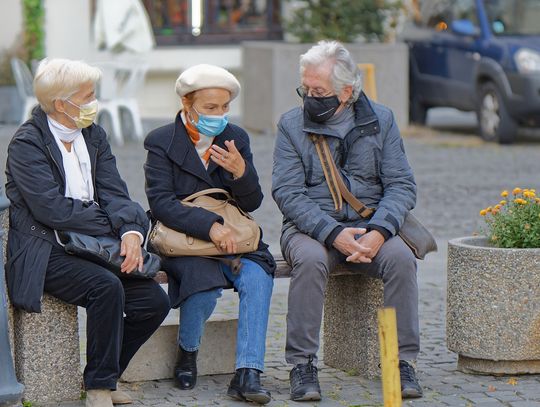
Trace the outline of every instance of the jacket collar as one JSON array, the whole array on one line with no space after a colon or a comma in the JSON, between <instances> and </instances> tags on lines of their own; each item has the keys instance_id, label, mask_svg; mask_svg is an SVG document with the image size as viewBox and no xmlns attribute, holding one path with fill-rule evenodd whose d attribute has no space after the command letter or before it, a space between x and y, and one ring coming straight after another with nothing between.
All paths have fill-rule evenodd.
<instances>
[{"instance_id":1,"label":"jacket collar","mask_svg":"<svg viewBox=\"0 0 540 407\"><path fill-rule=\"evenodd\" d=\"M219 167L211 160L207 169L205 168L195 148L188 135L181 117L181 111L179 111L176 116L174 124L174 130L171 135L167 150L168 157L184 170L206 182L210 187L215 187L210 175ZM214 140L214 144L224 148L224 132Z\"/></svg>"},{"instance_id":2,"label":"jacket collar","mask_svg":"<svg viewBox=\"0 0 540 407\"><path fill-rule=\"evenodd\" d=\"M363 136L373 134L378 132L380 127L378 118L372 106L371 102L367 97L364 92L362 92L353 106L355 113L355 124L354 128L362 128L363 131L359 132ZM304 119L304 126L303 131L309 133L321 134L326 135L325 123L316 123L308 119Z\"/></svg>"},{"instance_id":3,"label":"jacket collar","mask_svg":"<svg viewBox=\"0 0 540 407\"><path fill-rule=\"evenodd\" d=\"M43 143L51 155L59 170L65 184L65 170L63 164L63 159L62 154L57 144L54 140L54 136L50 130L46 114L39 105L32 110L32 119L34 123L41 131ZM99 139L94 136L97 126L95 123L88 127L81 130L86 143L91 162L92 180L94 184L94 190L96 194L97 188L94 181L95 180L97 156L99 143Z\"/></svg>"}]
</instances>

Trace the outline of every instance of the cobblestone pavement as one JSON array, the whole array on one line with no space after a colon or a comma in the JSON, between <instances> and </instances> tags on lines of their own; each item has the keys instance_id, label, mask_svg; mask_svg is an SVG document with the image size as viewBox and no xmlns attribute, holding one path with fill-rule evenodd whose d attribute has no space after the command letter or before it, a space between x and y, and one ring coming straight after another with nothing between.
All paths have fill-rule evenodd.
<instances>
[{"instance_id":1,"label":"cobblestone pavement","mask_svg":"<svg viewBox=\"0 0 540 407\"><path fill-rule=\"evenodd\" d=\"M500 190L519 186L540 189L540 141L523 140L515 145L503 147L484 143L474 136L466 134L451 134L445 130L430 130L423 128L409 128L404 134L406 150L415 173L418 186L418 201L416 213L437 236L440 251L419 264L420 309L422 350L418 360L419 377L426 395L421 399L403 403L412 406L490 406L527 407L540 406L540 376L501 377L468 375L456 371L456 355L446 350L445 335L446 266L446 245L449 238L467 235L480 231L481 221L478 210L498 200ZM318 403L296 403L289 400L288 375L290 367L284 361L284 342L288 279L276 280L267 343L266 367L263 382L273 394L272 406L382 406L380 381L368 380L320 365L320 377L324 399ZM121 385L136 398L135 406L243 406L247 404L232 401L224 395L231 375L200 377L196 390L181 391L174 388L170 380ZM252 136L252 147L266 198L264 204L255 214L265 233L265 239L275 253L279 251L278 241L281 216L271 198L270 189L273 136ZM139 142L131 142L121 148L114 148L121 173L125 177L133 197L147 207L143 186L143 170L144 152ZM0 164L4 167L6 146L14 127L0 127ZM219 306L222 310L234 312L236 302L232 293L226 293ZM83 402L68 404L64 406L81 406Z\"/></svg>"}]
</instances>

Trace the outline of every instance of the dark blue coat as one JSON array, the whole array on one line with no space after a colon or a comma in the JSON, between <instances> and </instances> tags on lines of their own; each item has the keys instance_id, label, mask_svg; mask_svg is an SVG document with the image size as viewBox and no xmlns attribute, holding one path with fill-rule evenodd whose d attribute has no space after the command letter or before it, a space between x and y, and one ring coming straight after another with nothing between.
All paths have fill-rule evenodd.
<instances>
[{"instance_id":1,"label":"dark blue coat","mask_svg":"<svg viewBox=\"0 0 540 407\"><path fill-rule=\"evenodd\" d=\"M188 207L181 204L181 200L194 193L209 188L221 188L229 191L241 208L248 212L256 210L261 204L263 196L256 171L254 167L247 133L239 127L229 124L220 135L215 138L214 143L223 148L225 140L234 140L236 146L246 163L246 170L241 178L234 180L231 174L211 161L207 170L203 165L187 133L179 114L174 122L154 130L147 136L144 145L148 152L145 166L146 192L153 217L168 227L210 242L209 232L213 223L222 221L221 217L205 209ZM163 267L169 276L169 294L173 307L177 307L185 298L194 293L220 287L231 287L220 268L220 263L215 260L198 257L163 258ZM273 274L275 267L274 260L261 238L258 250L243 256L258 262L268 273Z\"/></svg>"},{"instance_id":2,"label":"dark blue coat","mask_svg":"<svg viewBox=\"0 0 540 407\"><path fill-rule=\"evenodd\" d=\"M102 128L94 124L82 131L92 164L92 175L95 194L94 199L99 205L84 205L83 201L65 197L65 175L61 153L48 126L46 115L38 106L33 112L32 117L19 128L9 144L6 171L6 194L10 201L10 223L6 269L6 279L10 299L15 306L31 312L40 312L46 268L53 245L57 245L53 230L70 230L96 236L110 234L120 237L124 233L131 230L138 231L145 236L148 228L148 218L140 205L130 199L126 185L119 175L114 157Z\"/></svg>"}]
</instances>

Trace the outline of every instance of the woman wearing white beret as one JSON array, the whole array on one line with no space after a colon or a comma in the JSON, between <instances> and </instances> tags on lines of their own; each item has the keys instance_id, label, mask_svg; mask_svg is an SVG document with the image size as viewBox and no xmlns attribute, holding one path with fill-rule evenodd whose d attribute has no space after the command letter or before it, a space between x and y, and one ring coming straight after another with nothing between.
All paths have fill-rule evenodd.
<instances>
[{"instance_id":1,"label":"woman wearing white beret","mask_svg":"<svg viewBox=\"0 0 540 407\"><path fill-rule=\"evenodd\" d=\"M239 127L228 123L226 114L230 103L239 93L240 85L232 74L220 67L204 64L191 67L181 74L176 83L176 89L183 106L172 123L152 131L145 140L147 159L145 164L146 192L153 217L168 227L200 239L213 242L224 255L236 253L236 239L232 231L223 224L223 219L213 212L184 205L179 201L194 193L209 188L226 189L245 212L252 212L260 206L263 196L256 171L253 164L248 135ZM240 297L236 355L236 372L226 393L233 398L265 404L270 401L270 393L260 386L260 375L264 367L265 342L275 262L262 240L256 250L241 257L242 268L239 274L234 274L230 267L214 259L190 256L186 257L168 257L163 259L163 267L169 277L169 295L172 306L180 308L180 324L178 338L178 356L175 369L175 383L181 390L195 387L197 374L196 360L205 322L211 314L224 288L235 288Z\"/></svg>"}]
</instances>

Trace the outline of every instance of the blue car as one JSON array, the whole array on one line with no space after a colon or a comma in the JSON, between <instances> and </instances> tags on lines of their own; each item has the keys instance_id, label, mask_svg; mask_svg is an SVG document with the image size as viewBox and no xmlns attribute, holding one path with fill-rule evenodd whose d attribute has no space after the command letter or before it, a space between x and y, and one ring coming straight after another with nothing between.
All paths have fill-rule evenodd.
<instances>
[{"instance_id":1,"label":"blue car","mask_svg":"<svg viewBox=\"0 0 540 407\"><path fill-rule=\"evenodd\" d=\"M403 38L409 46L410 64L410 118L412 122L425 123L427 108L440 106L452 107L465 111L477 111L480 135L486 140L502 143L513 143L519 127L540 127L540 0L416 0L417 11L412 24L405 28Z\"/></svg>"}]
</instances>

